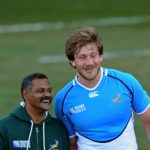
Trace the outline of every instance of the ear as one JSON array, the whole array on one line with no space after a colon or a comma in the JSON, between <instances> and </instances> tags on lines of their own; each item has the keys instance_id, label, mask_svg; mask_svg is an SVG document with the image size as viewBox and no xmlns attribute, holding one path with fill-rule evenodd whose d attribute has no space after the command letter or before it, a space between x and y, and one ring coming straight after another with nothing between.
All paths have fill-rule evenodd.
<instances>
[{"instance_id":1,"label":"ear","mask_svg":"<svg viewBox=\"0 0 150 150\"><path fill-rule=\"evenodd\" d=\"M25 100L27 100L29 96L29 91L25 89L23 91L23 96Z\"/></svg>"},{"instance_id":2,"label":"ear","mask_svg":"<svg viewBox=\"0 0 150 150\"><path fill-rule=\"evenodd\" d=\"M103 55L100 55L100 60L102 63L103 59Z\"/></svg>"},{"instance_id":3,"label":"ear","mask_svg":"<svg viewBox=\"0 0 150 150\"><path fill-rule=\"evenodd\" d=\"M74 61L70 61L70 65L74 68L76 68L76 65Z\"/></svg>"}]
</instances>

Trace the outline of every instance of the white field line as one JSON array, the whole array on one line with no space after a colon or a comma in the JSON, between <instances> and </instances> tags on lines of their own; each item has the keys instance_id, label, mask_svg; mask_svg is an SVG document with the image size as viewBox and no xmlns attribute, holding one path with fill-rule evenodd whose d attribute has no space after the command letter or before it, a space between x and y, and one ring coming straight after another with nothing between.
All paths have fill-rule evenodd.
<instances>
[{"instance_id":1,"label":"white field line","mask_svg":"<svg viewBox=\"0 0 150 150\"><path fill-rule=\"evenodd\" d=\"M24 32L28 32L33 31L35 32L45 30L57 30L67 28L76 28L82 26L106 26L123 25L139 24L143 23L150 22L150 16L135 16L129 17L123 16L121 17L104 18L98 19L91 19L79 21L74 21L66 23L64 22L54 22L48 23L50 22L40 23L30 23L20 24L4 25L0 25L0 33L9 33Z\"/></svg>"},{"instance_id":2,"label":"white field line","mask_svg":"<svg viewBox=\"0 0 150 150\"><path fill-rule=\"evenodd\" d=\"M150 49L142 49L144 50L130 51L123 51L119 52L121 51L105 52L104 55L104 59L122 58L126 58L129 57L127 58L133 57L131 58L136 57L149 57L150 55ZM65 55L52 55L54 56L50 55L52 56L42 56L38 58L38 62L43 64L54 63L67 62L67 59Z\"/></svg>"}]
</instances>

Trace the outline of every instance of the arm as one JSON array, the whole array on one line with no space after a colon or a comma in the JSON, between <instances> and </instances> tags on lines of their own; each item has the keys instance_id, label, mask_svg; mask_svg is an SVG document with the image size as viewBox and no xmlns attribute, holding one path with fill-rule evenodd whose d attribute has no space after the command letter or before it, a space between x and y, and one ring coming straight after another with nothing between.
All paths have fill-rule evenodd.
<instances>
[{"instance_id":1,"label":"arm","mask_svg":"<svg viewBox=\"0 0 150 150\"><path fill-rule=\"evenodd\" d=\"M132 76L131 77L132 80L130 80L131 82L131 86L130 84L133 94L133 99L132 104L133 104L132 106L134 111L139 115L140 115L140 119L143 121L146 132L149 142L150 142L150 98L147 93L143 88L137 79Z\"/></svg>"},{"instance_id":2,"label":"arm","mask_svg":"<svg viewBox=\"0 0 150 150\"><path fill-rule=\"evenodd\" d=\"M149 142L150 142L150 106L147 111L143 113L140 117L144 124L144 125L146 132Z\"/></svg>"},{"instance_id":3,"label":"arm","mask_svg":"<svg viewBox=\"0 0 150 150\"><path fill-rule=\"evenodd\" d=\"M72 137L74 138L70 138L70 150L77 150L77 136Z\"/></svg>"},{"instance_id":4,"label":"arm","mask_svg":"<svg viewBox=\"0 0 150 150\"><path fill-rule=\"evenodd\" d=\"M4 143L3 145L4 142L1 135L0 136L0 149L4 149L5 150L4 145L3 147Z\"/></svg>"},{"instance_id":5,"label":"arm","mask_svg":"<svg viewBox=\"0 0 150 150\"><path fill-rule=\"evenodd\" d=\"M54 110L57 118L62 121L65 126L66 126L70 140L69 139L70 143L70 149L73 150L77 150L77 146L75 145L77 145L76 140L77 142L76 138L77 139L75 135L74 127L72 123L71 121L70 123L70 119L62 113L62 110L65 109L61 107L63 107L63 102L61 98L58 97L60 96L56 96L54 102Z\"/></svg>"},{"instance_id":6,"label":"arm","mask_svg":"<svg viewBox=\"0 0 150 150\"><path fill-rule=\"evenodd\" d=\"M5 150L9 149L8 146L7 140L9 139L6 140L4 136L3 129L2 131L2 126L0 124L0 150Z\"/></svg>"}]
</instances>

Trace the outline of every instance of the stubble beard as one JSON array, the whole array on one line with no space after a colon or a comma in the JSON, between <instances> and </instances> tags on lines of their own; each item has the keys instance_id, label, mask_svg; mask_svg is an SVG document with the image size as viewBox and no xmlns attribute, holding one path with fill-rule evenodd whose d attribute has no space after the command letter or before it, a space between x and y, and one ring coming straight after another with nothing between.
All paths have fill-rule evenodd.
<instances>
[{"instance_id":1,"label":"stubble beard","mask_svg":"<svg viewBox=\"0 0 150 150\"><path fill-rule=\"evenodd\" d=\"M80 71L78 71L79 76L81 76L84 80L89 81L94 81L92 80L96 79L97 75L99 74L100 68L99 66L96 73L92 78L91 76L91 78L85 75Z\"/></svg>"}]
</instances>

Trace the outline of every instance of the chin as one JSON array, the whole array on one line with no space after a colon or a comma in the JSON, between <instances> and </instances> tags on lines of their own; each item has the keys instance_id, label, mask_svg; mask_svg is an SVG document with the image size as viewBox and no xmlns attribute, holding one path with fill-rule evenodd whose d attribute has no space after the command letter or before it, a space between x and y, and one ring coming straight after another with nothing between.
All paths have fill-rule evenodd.
<instances>
[{"instance_id":1,"label":"chin","mask_svg":"<svg viewBox=\"0 0 150 150\"><path fill-rule=\"evenodd\" d=\"M51 106L51 103L45 103L41 105L41 108L44 110L49 110Z\"/></svg>"},{"instance_id":2,"label":"chin","mask_svg":"<svg viewBox=\"0 0 150 150\"><path fill-rule=\"evenodd\" d=\"M43 108L44 111L46 111L50 110L50 107L46 108Z\"/></svg>"}]
</instances>

